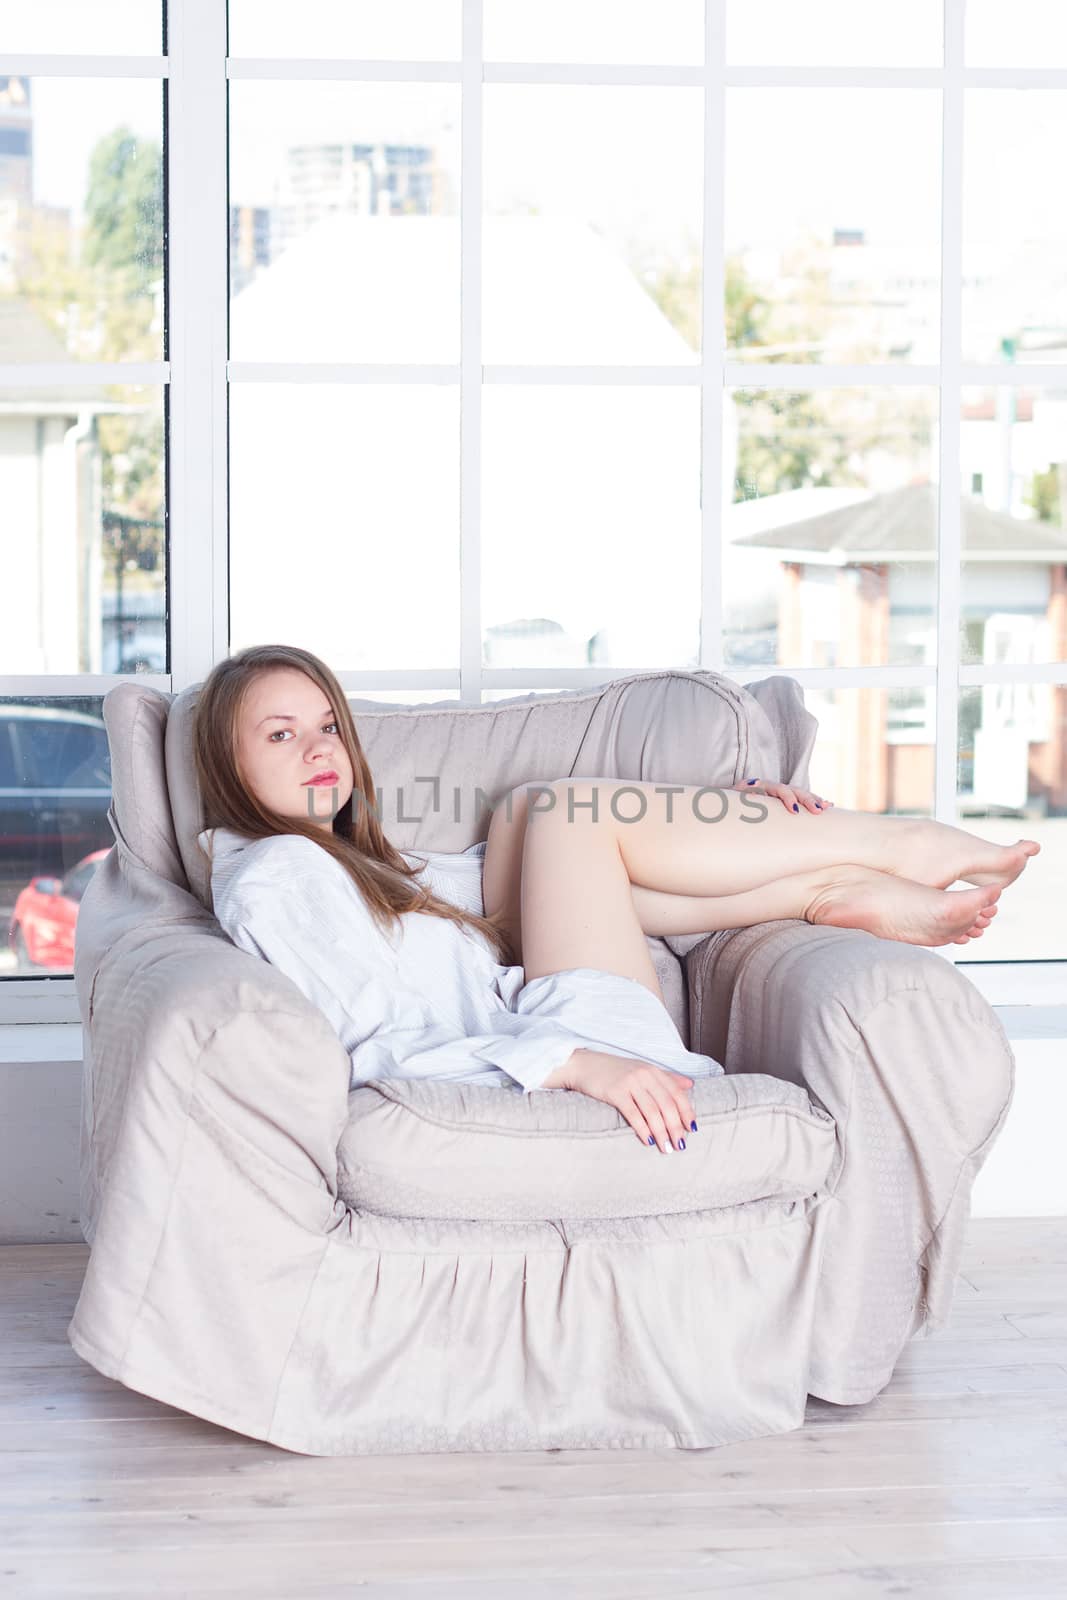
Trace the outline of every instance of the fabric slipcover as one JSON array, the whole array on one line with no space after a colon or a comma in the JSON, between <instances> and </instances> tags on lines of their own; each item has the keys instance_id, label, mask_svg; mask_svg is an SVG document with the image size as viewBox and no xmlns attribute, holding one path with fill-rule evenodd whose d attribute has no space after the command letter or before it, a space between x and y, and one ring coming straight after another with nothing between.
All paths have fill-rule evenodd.
<instances>
[{"instance_id":1,"label":"fabric slipcover","mask_svg":"<svg viewBox=\"0 0 1067 1600\"><path fill-rule=\"evenodd\" d=\"M800 1427L808 1392L839 1403L865 1402L886 1385L904 1342L947 1321L973 1181L1005 1118L1014 1088L1014 1060L995 1014L954 966L933 951L797 921L648 941L669 1008L687 1044L723 1061L727 1075L697 1082L691 1094L699 1126L684 1154L646 1150L615 1108L570 1090L521 1094L476 1084L380 1081L348 1091L348 1056L324 1017L280 971L233 946L211 914L190 740L198 684L173 697L128 681L106 695L115 845L87 888L78 921L74 976L85 1035L80 1219L92 1252L67 1337L81 1357L125 1385L252 1437L307 1454L653 1446L701 1447ZM398 846L459 851L487 834L490 807L515 785L573 775L722 786L752 775L804 784L817 727L792 679L772 676L745 688L714 672L647 672L589 690L527 696L482 707L352 704L388 835Z\"/></svg>"}]
</instances>

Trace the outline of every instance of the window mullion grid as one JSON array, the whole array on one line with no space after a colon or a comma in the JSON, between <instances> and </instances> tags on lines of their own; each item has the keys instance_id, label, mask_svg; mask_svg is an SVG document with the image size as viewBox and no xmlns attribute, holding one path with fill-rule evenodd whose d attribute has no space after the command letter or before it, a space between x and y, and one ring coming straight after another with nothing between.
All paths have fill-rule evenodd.
<instances>
[{"instance_id":1,"label":"window mullion grid","mask_svg":"<svg viewBox=\"0 0 1067 1600\"><path fill-rule=\"evenodd\" d=\"M725 0L707 0L705 9L704 126L703 158L701 363L700 476L701 601L699 659L701 670L716 669L723 661L723 512L732 497L732 486L723 484L723 447L725 348L724 285L725 101Z\"/></svg>"},{"instance_id":2,"label":"window mullion grid","mask_svg":"<svg viewBox=\"0 0 1067 1600\"><path fill-rule=\"evenodd\" d=\"M947 824L957 824L960 596L961 576L961 437L962 281L963 80L965 0L944 0L944 71L942 97L941 362L939 401L939 448L938 521L935 752L935 819ZM955 965L962 946L947 945L938 952Z\"/></svg>"},{"instance_id":3,"label":"window mullion grid","mask_svg":"<svg viewBox=\"0 0 1067 1600\"><path fill-rule=\"evenodd\" d=\"M481 704L482 678L481 555L482 357L481 334L482 266L482 174L483 105L482 86L483 0L463 0L462 30L460 212L461 286L460 325L460 703Z\"/></svg>"},{"instance_id":4,"label":"window mullion grid","mask_svg":"<svg viewBox=\"0 0 1067 1600\"><path fill-rule=\"evenodd\" d=\"M171 0L168 15L169 78L167 139L168 345L172 367L169 401L168 597L171 677L175 692L201 679L228 653L227 444L228 200L227 147L226 8L210 0Z\"/></svg>"},{"instance_id":5,"label":"window mullion grid","mask_svg":"<svg viewBox=\"0 0 1067 1600\"><path fill-rule=\"evenodd\" d=\"M936 816L956 821L958 681L1067 681L1067 664L1000 670L959 667L960 551L959 465L961 382L1060 381L1061 368L1008 364L986 371L961 362L963 85L987 82L1002 87L1067 87L1067 71L965 71L963 59L964 0L945 0L945 73L725 67L723 0L707 0L705 67L697 75L705 90L703 357L699 370L481 368L482 82L694 82L693 70L486 65L482 61L482 0L464 0L462 63L226 61L224 15L213 0L170 0L168 57L0 55L0 72L168 78L168 360L147 370L124 367L123 379L170 382L170 616L178 622L172 645L172 684L177 689L201 676L227 652L227 435L228 177L217 151L226 148L226 77L423 79L461 82L463 125L461 184L461 360L459 369L368 368L336 375L344 381L461 381L461 700L477 704L483 683L502 684L511 674L482 672L480 596L481 383L699 382L702 401L702 479L722 501L722 412L725 383L779 386L790 374L725 361L722 306L724 254L723 185L725 88L729 85L809 86L832 82L910 86L940 81L943 95L942 348L940 434ZM701 666L745 681L792 670L801 681L850 686L868 677L845 669L727 668L721 663L721 511L702 491L703 603ZM814 387L854 381L891 385L934 381L926 370L822 367L802 374ZM231 381L324 381L324 372L312 364L236 363ZM385 683L443 685L455 671L345 674L346 688ZM0 679L0 693L75 692L67 680L13 675ZM100 381L94 365L59 364L66 381ZM108 688L113 680L79 677L76 688ZM28 386L57 374L22 371ZM68 979L46 982L55 993L71 993ZM566 672L536 673L559 686ZM590 681L592 670L572 674L576 683Z\"/></svg>"}]
</instances>

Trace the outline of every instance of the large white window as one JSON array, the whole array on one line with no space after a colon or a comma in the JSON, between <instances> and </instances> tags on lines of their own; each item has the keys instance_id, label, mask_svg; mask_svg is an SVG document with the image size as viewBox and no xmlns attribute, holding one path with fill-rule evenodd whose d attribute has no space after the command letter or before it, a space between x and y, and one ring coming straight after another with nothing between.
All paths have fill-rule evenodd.
<instances>
[{"instance_id":1,"label":"large white window","mask_svg":"<svg viewBox=\"0 0 1067 1600\"><path fill-rule=\"evenodd\" d=\"M79 895L111 838L101 696L129 673L172 693L199 680L227 650L282 639L321 653L353 695L478 703L661 667L797 677L821 726L811 779L842 806L940 817L995 838L1040 837L1043 862L1006 896L979 955L1026 972L1067 957L1067 938L1048 891L1067 855L1067 221L1048 184L1067 142L1067 9L1055 0L900 0L877 7L836 0L319 0L0 0L0 1020L77 1016L70 975Z\"/></svg>"}]
</instances>

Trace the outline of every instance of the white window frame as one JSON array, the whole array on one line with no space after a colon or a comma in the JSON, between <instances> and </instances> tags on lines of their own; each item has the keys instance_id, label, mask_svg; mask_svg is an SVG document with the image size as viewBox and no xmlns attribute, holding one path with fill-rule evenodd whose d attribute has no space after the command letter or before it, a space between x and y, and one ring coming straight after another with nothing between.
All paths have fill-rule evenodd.
<instances>
[{"instance_id":1,"label":"white window frame","mask_svg":"<svg viewBox=\"0 0 1067 1600\"><path fill-rule=\"evenodd\" d=\"M138 675L138 681L173 694L198 681L228 652L228 576L227 385L246 382L439 383L459 386L461 415L461 649L458 669L340 672L344 689L459 690L459 704L480 704L482 689L549 690L603 683L647 668L485 669L480 610L480 465L481 383L699 385L702 409L702 557L701 669L719 671L741 683L785 673L805 687L933 686L936 691L935 817L955 823L958 693L966 685L1011 681L1067 684L1067 664L988 668L959 662L961 392L964 385L1067 384L1067 364L970 365L960 361L962 289L962 181L964 90L969 87L1067 89L1067 69L967 69L964 64L965 0L944 0L944 62L940 68L728 67L725 48L725 0L705 0L706 65L687 67L483 63L482 0L462 0L462 58L458 63L227 58L226 6L219 0L167 0L167 55L145 57L0 54L0 73L157 78L166 85L168 260L167 359L155 364L0 365L0 383L30 387L70 382L169 385L169 551L170 673ZM227 80L312 79L459 83L462 94L461 251L461 345L458 365L228 362L228 176L219 154L227 148ZM481 214L467 199L481 195L482 83L697 85L705 90L703 349L701 363L683 368L619 366L483 366L480 328ZM724 391L728 386L821 388L847 384L889 387L927 385L940 389L937 657L935 666L814 669L789 665L745 669L723 664L719 545ZM941 365L758 365L727 360L720 312L723 294L725 90L734 86L787 87L936 88L942 92ZM7 979L0 986L0 1023L79 1020L72 977ZM993 996L1024 1003L1058 991L1067 962L964 962L970 977ZM123 676L0 676L0 694L106 694ZM957 946L938 952L955 962Z\"/></svg>"}]
</instances>

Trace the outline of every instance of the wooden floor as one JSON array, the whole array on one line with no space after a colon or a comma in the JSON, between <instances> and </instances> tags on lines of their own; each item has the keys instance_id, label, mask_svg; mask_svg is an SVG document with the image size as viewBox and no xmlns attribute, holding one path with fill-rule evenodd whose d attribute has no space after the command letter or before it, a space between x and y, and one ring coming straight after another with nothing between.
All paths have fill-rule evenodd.
<instances>
[{"instance_id":1,"label":"wooden floor","mask_svg":"<svg viewBox=\"0 0 1067 1600\"><path fill-rule=\"evenodd\" d=\"M747 1600L844 1600L883 1595L986 1597L1067 1596L1067 1219L972 1220L951 1327L906 1347L891 1385L865 1407L840 1407L810 1398L803 1429L717 1449L319 1458L294 1455L191 1417L108 1381L76 1356L64 1337L88 1256L85 1245L0 1246L0 1600L7 1596L265 1597L366 1596L391 1600L661 1600L679 1596L744 1595Z\"/></svg>"}]
</instances>

